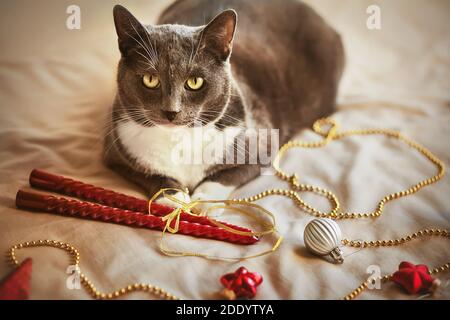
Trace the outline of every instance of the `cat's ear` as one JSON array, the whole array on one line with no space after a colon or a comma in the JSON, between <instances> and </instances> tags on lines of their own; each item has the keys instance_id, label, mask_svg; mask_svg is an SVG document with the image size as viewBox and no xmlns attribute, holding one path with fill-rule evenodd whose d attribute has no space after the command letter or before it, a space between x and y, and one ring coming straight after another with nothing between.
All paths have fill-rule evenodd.
<instances>
[{"instance_id":1,"label":"cat's ear","mask_svg":"<svg viewBox=\"0 0 450 320\"><path fill-rule=\"evenodd\" d=\"M226 60L230 56L232 49L232 45L237 22L237 14L233 9L228 9L217 15L212 21L207 24L201 32L200 45L199 49L205 49L210 51L222 60Z\"/></svg>"},{"instance_id":2,"label":"cat's ear","mask_svg":"<svg viewBox=\"0 0 450 320\"><path fill-rule=\"evenodd\" d=\"M120 5L116 5L113 10L114 21L117 35L119 48L123 56L126 56L130 49L134 48L139 45L137 41L142 38L147 37L147 31L143 26L127 9Z\"/></svg>"}]
</instances>

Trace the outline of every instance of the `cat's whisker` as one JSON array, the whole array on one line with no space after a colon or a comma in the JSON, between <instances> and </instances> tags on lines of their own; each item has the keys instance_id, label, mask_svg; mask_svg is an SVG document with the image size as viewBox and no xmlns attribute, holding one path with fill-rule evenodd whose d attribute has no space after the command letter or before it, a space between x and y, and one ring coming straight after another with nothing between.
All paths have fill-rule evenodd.
<instances>
[{"instance_id":1,"label":"cat's whisker","mask_svg":"<svg viewBox=\"0 0 450 320\"><path fill-rule=\"evenodd\" d=\"M122 115L118 116L113 116L105 121L104 126L105 129L109 128L115 124L115 123L120 122L124 122L129 120L129 117L123 116L125 115Z\"/></svg>"},{"instance_id":2,"label":"cat's whisker","mask_svg":"<svg viewBox=\"0 0 450 320\"><path fill-rule=\"evenodd\" d=\"M190 72L191 70L191 66L193 59L193 57L195 45L192 39L191 41L191 50L188 62L188 68Z\"/></svg>"},{"instance_id":3,"label":"cat's whisker","mask_svg":"<svg viewBox=\"0 0 450 320\"><path fill-rule=\"evenodd\" d=\"M109 132L115 129L115 124L124 123L125 123L129 121L128 117L127 119L115 119L110 121L104 126L103 130L105 133L106 134L111 133Z\"/></svg>"},{"instance_id":4,"label":"cat's whisker","mask_svg":"<svg viewBox=\"0 0 450 320\"><path fill-rule=\"evenodd\" d=\"M144 65L144 67L142 67L146 70L150 70L153 69L154 71L155 67L149 63L145 61L139 60L138 62Z\"/></svg>"},{"instance_id":5,"label":"cat's whisker","mask_svg":"<svg viewBox=\"0 0 450 320\"><path fill-rule=\"evenodd\" d=\"M153 57L152 59L152 55L149 50L147 46L146 46L133 36L131 34L127 33L126 34L126 35L133 39L147 54L148 56L142 54L138 51L134 51L139 54L147 60L149 64L155 67L155 62ZM134 27L134 25L130 22L133 28L139 36L142 40L142 38L139 33L138 33Z\"/></svg>"},{"instance_id":6,"label":"cat's whisker","mask_svg":"<svg viewBox=\"0 0 450 320\"><path fill-rule=\"evenodd\" d=\"M226 123L219 122L215 122L215 123L212 121L204 120L204 123L207 124L214 123L215 126L219 129L224 130L231 127L243 130L247 129L246 128L242 126L238 125L233 122L224 122Z\"/></svg>"},{"instance_id":7,"label":"cat's whisker","mask_svg":"<svg viewBox=\"0 0 450 320\"><path fill-rule=\"evenodd\" d=\"M234 124L235 123L231 121L235 121L237 126L244 121L241 119L236 118L225 113L222 114L218 112L219 113L211 113L207 111L204 112L201 112L205 115L215 116L217 115L220 121L221 120L228 120L230 124Z\"/></svg>"},{"instance_id":8,"label":"cat's whisker","mask_svg":"<svg viewBox=\"0 0 450 320\"><path fill-rule=\"evenodd\" d=\"M117 135L112 142L109 142L109 145L105 148L104 155L106 156L121 138L122 138L124 143L125 143L130 140L130 136L127 134L125 134L126 138L124 138L117 134ZM131 131L129 127L126 127L121 130L125 130L126 133L131 133ZM136 135L131 136L134 138ZM114 131L115 133L115 130Z\"/></svg>"},{"instance_id":9,"label":"cat's whisker","mask_svg":"<svg viewBox=\"0 0 450 320\"><path fill-rule=\"evenodd\" d=\"M201 112L205 115L213 116L217 116L221 119L225 118L231 120L235 120L237 122L242 122L243 120L229 115L225 113L210 113L206 111L207 112Z\"/></svg>"},{"instance_id":10,"label":"cat's whisker","mask_svg":"<svg viewBox=\"0 0 450 320\"><path fill-rule=\"evenodd\" d=\"M134 51L138 54L146 60L146 61L140 62L146 64L147 66L156 70L156 67L154 61L146 55L145 55L138 51ZM145 49L144 50L145 52Z\"/></svg>"},{"instance_id":11,"label":"cat's whisker","mask_svg":"<svg viewBox=\"0 0 450 320\"><path fill-rule=\"evenodd\" d=\"M127 127L126 127L121 130L125 130L124 133L124 137L117 136L112 142L111 141L107 147L106 145L105 151L105 155L109 153L112 147L121 139L123 143L126 143L136 136L137 135L133 135L131 136L127 134L131 131L131 128ZM116 131L117 127L113 124L125 123L131 120L129 114L124 115L122 114L115 118L119 120L112 122L113 127L108 134L109 135L110 135ZM137 115L144 115L142 110L136 109L134 110L129 110L132 115L134 111ZM146 125L151 124L149 125L154 125L153 121L152 121L146 117L144 122Z\"/></svg>"},{"instance_id":12,"label":"cat's whisker","mask_svg":"<svg viewBox=\"0 0 450 320\"><path fill-rule=\"evenodd\" d=\"M156 40L155 39L154 49L156 54L156 59L158 63L159 56L158 49L156 44Z\"/></svg>"},{"instance_id":13,"label":"cat's whisker","mask_svg":"<svg viewBox=\"0 0 450 320\"><path fill-rule=\"evenodd\" d=\"M152 52L150 52L150 50L148 46L146 44L140 33L137 30L131 21L130 22L130 23L132 27L139 37L142 42L143 46L143 47L149 55L154 65L155 63L156 65L156 56L155 56L153 47L149 40L149 44L152 48ZM145 31L147 35L148 40L149 39L148 37L148 33L149 32Z\"/></svg>"},{"instance_id":14,"label":"cat's whisker","mask_svg":"<svg viewBox=\"0 0 450 320\"><path fill-rule=\"evenodd\" d=\"M147 39L153 54L155 60L155 64L159 63L158 62L159 57L158 54L156 43L156 40L154 46L153 45L151 41L149 36L149 32L146 32Z\"/></svg>"},{"instance_id":15,"label":"cat's whisker","mask_svg":"<svg viewBox=\"0 0 450 320\"><path fill-rule=\"evenodd\" d=\"M135 52L144 58L144 59L148 60L143 62L142 61L140 62L145 64L147 65L151 68L156 69L155 65L153 63L149 58L138 51Z\"/></svg>"},{"instance_id":16,"label":"cat's whisker","mask_svg":"<svg viewBox=\"0 0 450 320\"><path fill-rule=\"evenodd\" d=\"M201 36L198 42L199 43L194 43L193 41L195 49L195 50L192 58L190 62L193 62L198 54L201 40ZM216 63L214 62L216 61L212 60L207 64L202 65L205 67L209 67L212 63Z\"/></svg>"}]
</instances>

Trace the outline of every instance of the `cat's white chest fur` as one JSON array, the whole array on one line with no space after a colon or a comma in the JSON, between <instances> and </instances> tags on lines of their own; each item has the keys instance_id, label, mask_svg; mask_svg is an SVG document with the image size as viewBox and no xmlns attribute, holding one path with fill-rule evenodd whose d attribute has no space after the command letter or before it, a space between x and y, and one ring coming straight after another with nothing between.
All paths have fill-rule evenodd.
<instances>
[{"instance_id":1,"label":"cat's white chest fur","mask_svg":"<svg viewBox=\"0 0 450 320\"><path fill-rule=\"evenodd\" d=\"M176 179L184 186L191 188L195 186L204 179L207 169L212 165L211 161L204 161L203 156L204 152L212 149L217 143L217 139L222 139L223 133L213 127L191 128L147 127L142 126L133 121L118 123L117 130L119 139L126 150L136 160L138 164L152 173L159 174ZM221 160L222 155L218 152L215 156L217 161ZM227 134L230 135L230 129ZM205 136L205 128L207 132Z\"/></svg>"}]
</instances>

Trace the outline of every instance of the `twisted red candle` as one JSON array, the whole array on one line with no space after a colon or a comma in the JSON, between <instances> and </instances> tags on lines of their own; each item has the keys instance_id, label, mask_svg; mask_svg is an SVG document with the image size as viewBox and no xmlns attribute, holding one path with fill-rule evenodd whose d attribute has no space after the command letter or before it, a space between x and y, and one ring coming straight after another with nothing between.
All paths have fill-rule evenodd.
<instances>
[{"instance_id":1,"label":"twisted red candle","mask_svg":"<svg viewBox=\"0 0 450 320\"><path fill-rule=\"evenodd\" d=\"M83 200L92 201L112 207L143 213L148 213L148 201L85 183L58 175L51 174L42 170L34 169L30 175L29 181L31 186L42 189L76 197ZM209 218L202 216L196 216L182 213L179 220L217 227ZM150 213L157 216L165 216L171 212L173 208L155 203L151 203ZM239 231L247 232L251 232L250 229L219 221L222 224Z\"/></svg>"},{"instance_id":2,"label":"twisted red candle","mask_svg":"<svg viewBox=\"0 0 450 320\"><path fill-rule=\"evenodd\" d=\"M144 215L132 211L115 208L93 203L86 202L57 197L49 195L45 195L19 190L16 196L16 204L18 208L44 212L55 213L63 215L85 218L89 219L151 229L163 230L166 224L161 217L150 215ZM206 225L184 221L180 221L178 233L182 234L224 241L240 244L252 244L259 240L255 237L238 235L215 226Z\"/></svg>"}]
</instances>

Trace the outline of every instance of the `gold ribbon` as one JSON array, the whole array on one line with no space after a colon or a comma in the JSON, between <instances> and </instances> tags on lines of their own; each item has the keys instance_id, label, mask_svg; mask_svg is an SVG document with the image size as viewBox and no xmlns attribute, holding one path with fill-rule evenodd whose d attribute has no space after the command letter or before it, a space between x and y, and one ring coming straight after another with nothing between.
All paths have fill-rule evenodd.
<instances>
[{"instance_id":1,"label":"gold ribbon","mask_svg":"<svg viewBox=\"0 0 450 320\"><path fill-rule=\"evenodd\" d=\"M259 257L276 251L284 238L276 231L276 222L275 217L271 212L256 204L252 203L233 200L195 200L187 203L176 198L167 192L180 192L188 196L187 192L183 190L175 188L163 188L153 195L148 204L148 211L151 215L151 205L157 198L161 196L173 202L179 206L161 219L166 223L161 235L160 244L160 251L169 256L195 256L209 259L228 260L241 260ZM223 257L193 252L188 252L176 251L165 248L163 240L167 230L174 235L179 230L180 218L183 212L190 215L197 216L206 216L214 225L231 233L243 236L256 237L261 237L265 235L274 234L278 235L277 239L271 249L252 255L237 257ZM238 212L253 218L263 226L263 231L245 231L237 230L218 221L209 217L209 213L218 209L227 209ZM264 221L264 218L259 216L255 217L251 211L244 210L238 206L243 206L250 207L257 210L267 217L269 217L270 223ZM208 208L207 210L203 212L196 210L196 206L203 203L218 204Z\"/></svg>"}]
</instances>

